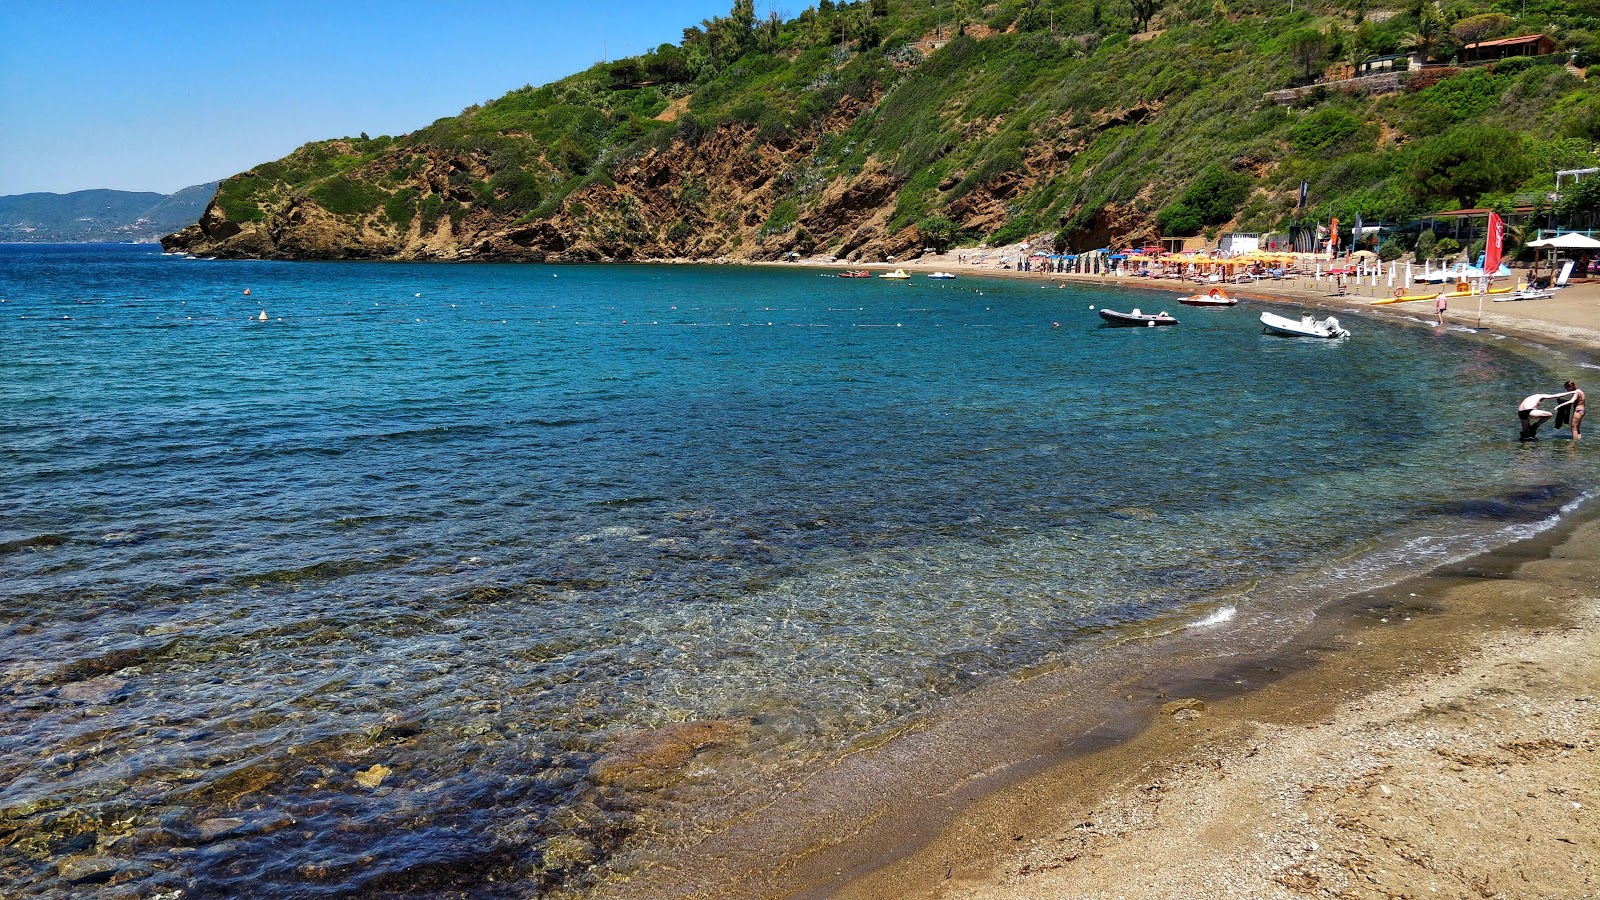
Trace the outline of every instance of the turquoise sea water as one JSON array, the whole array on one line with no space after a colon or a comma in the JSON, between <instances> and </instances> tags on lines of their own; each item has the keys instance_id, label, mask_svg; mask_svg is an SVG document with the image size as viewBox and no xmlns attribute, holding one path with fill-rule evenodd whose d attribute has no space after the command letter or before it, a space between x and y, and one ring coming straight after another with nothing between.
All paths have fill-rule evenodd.
<instances>
[{"instance_id":1,"label":"turquoise sea water","mask_svg":"<svg viewBox=\"0 0 1600 900\"><path fill-rule=\"evenodd\" d=\"M1600 464L1559 432L1529 446L1516 443L1516 400L1573 376L1553 353L1511 351L1489 338L1343 317L1355 338L1327 344L1262 336L1251 303L1231 310L1184 310L1167 294L995 281L850 281L799 269L211 262L165 257L149 247L0 247L0 844L0 880L27 896L444 896L510 897L582 879L591 864L648 865L650 842L633 829L643 809L667 803L682 821L757 784L770 786L925 713L937 699L1152 620L1289 603L1297 584L1354 588L1395 568L1440 562L1529 533L1600 484ZM698 719L739 721L740 741L694 763L670 793L596 786L589 769L628 735ZM1168 330L1101 328L1093 306L1170 308L1184 323Z\"/></svg>"}]
</instances>

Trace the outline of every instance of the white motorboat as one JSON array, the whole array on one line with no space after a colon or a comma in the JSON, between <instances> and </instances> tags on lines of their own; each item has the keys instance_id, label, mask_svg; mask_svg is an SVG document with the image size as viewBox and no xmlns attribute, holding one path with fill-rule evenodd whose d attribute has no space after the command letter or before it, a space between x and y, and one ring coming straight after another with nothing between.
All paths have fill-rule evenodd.
<instances>
[{"instance_id":1,"label":"white motorboat","mask_svg":"<svg viewBox=\"0 0 1600 900\"><path fill-rule=\"evenodd\" d=\"M956 278L956 276L952 273L937 271L926 276L930 279L947 280Z\"/></svg>"},{"instance_id":2,"label":"white motorboat","mask_svg":"<svg viewBox=\"0 0 1600 900\"><path fill-rule=\"evenodd\" d=\"M1553 290L1545 289L1524 288L1526 289L1512 291L1504 294L1492 297L1493 302L1547 299L1554 295Z\"/></svg>"},{"instance_id":3,"label":"white motorboat","mask_svg":"<svg viewBox=\"0 0 1600 900\"><path fill-rule=\"evenodd\" d=\"M1260 317L1265 332L1287 336L1327 339L1347 337L1350 333L1340 325L1337 319L1331 316L1318 320L1307 313L1297 320L1263 311Z\"/></svg>"}]
</instances>

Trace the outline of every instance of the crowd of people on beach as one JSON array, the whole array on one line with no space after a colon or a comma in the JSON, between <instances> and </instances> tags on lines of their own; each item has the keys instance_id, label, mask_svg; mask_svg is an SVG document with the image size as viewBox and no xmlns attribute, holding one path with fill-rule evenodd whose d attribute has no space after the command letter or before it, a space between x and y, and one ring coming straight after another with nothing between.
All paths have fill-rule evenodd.
<instances>
[{"instance_id":1,"label":"crowd of people on beach","mask_svg":"<svg viewBox=\"0 0 1600 900\"><path fill-rule=\"evenodd\" d=\"M1521 440L1528 441L1536 439L1539 428L1547 422L1552 422L1555 429L1570 425L1571 438L1575 441L1581 439L1581 423L1584 417L1586 396L1573 380L1569 380L1564 383L1562 392L1548 394L1540 393L1531 394L1522 400L1518 407ZM1548 400L1559 401L1552 410L1542 409L1541 404Z\"/></svg>"}]
</instances>

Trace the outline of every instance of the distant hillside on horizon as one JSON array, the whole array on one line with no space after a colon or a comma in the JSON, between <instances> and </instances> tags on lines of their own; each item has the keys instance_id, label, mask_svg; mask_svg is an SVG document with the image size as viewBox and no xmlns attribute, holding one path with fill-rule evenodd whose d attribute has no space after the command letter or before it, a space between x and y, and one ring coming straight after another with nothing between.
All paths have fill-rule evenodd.
<instances>
[{"instance_id":1,"label":"distant hillside on horizon","mask_svg":"<svg viewBox=\"0 0 1600 900\"><path fill-rule=\"evenodd\" d=\"M60 194L45 192L0 196L0 243L52 243L155 242L163 235L197 220L216 190L217 181L185 188L172 194L99 189Z\"/></svg>"}]
</instances>

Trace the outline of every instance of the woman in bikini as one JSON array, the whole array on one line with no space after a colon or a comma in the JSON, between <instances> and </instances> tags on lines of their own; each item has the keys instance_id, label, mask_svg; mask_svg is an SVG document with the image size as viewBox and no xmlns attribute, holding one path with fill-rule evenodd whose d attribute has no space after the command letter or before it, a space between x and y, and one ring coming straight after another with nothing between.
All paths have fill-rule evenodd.
<instances>
[{"instance_id":1,"label":"woman in bikini","mask_svg":"<svg viewBox=\"0 0 1600 900\"><path fill-rule=\"evenodd\" d=\"M1586 396L1577 386L1575 381L1569 380L1564 383L1564 387L1569 394L1569 398L1558 407L1554 427L1560 427L1570 416L1571 435L1573 440L1579 440L1581 436L1581 422L1584 417Z\"/></svg>"}]
</instances>

